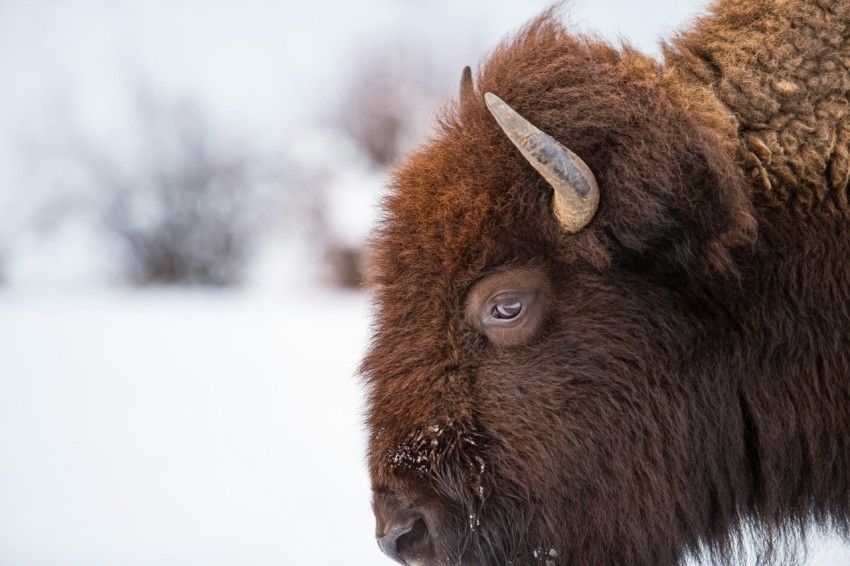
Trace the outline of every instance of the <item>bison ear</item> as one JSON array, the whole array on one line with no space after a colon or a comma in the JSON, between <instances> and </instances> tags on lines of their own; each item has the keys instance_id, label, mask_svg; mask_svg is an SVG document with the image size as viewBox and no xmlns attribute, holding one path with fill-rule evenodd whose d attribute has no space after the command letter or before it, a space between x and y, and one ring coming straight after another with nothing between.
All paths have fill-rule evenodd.
<instances>
[{"instance_id":1,"label":"bison ear","mask_svg":"<svg viewBox=\"0 0 850 566\"><path fill-rule=\"evenodd\" d=\"M662 168L645 169L626 183L613 183L607 204L604 189L600 218L605 233L614 240L614 247L620 249L644 266L654 265L664 271L682 271L696 275L714 272L733 274L737 272L731 252L732 248L753 243L756 237L757 227L747 189L747 182L742 172L715 137L695 135ZM652 179L652 183L642 183L638 180Z\"/></svg>"},{"instance_id":2,"label":"bison ear","mask_svg":"<svg viewBox=\"0 0 850 566\"><path fill-rule=\"evenodd\" d=\"M752 202L747 190L748 184L740 168L725 154L721 158L723 164L719 163L716 154L702 153L693 168L691 187L694 195L686 201L693 224L690 234L689 246L694 248L698 265L701 269L732 273L737 272L731 253L731 248L753 244L757 236L757 223L753 213Z\"/></svg>"}]
</instances>

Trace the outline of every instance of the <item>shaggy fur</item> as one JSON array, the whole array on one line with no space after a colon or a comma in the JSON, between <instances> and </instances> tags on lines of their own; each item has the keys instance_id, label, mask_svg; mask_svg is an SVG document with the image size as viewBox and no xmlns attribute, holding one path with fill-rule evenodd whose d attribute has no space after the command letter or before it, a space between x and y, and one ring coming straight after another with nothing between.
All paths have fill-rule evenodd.
<instances>
[{"instance_id":1,"label":"shaggy fur","mask_svg":"<svg viewBox=\"0 0 850 566\"><path fill-rule=\"evenodd\" d=\"M398 169L374 245L374 284L377 313L372 347L362 367L369 388L370 466L378 516L400 507L423 518L434 548L427 564L675 565L692 555L723 563L746 558L739 534L758 531L760 560L788 563L811 526L847 533L850 519L850 214L847 195L850 166L850 0L720 0L693 28L666 45L663 65L631 49L568 33L549 12L496 50L478 73L474 89L445 111L438 134ZM585 229L573 236L562 231L551 212L551 188L517 152L484 107L482 96L490 90L583 158L596 175L602 194L599 212ZM464 321L466 294L473 284L518 265L546 273L551 297L542 333L520 346L497 346Z\"/></svg>"}]
</instances>

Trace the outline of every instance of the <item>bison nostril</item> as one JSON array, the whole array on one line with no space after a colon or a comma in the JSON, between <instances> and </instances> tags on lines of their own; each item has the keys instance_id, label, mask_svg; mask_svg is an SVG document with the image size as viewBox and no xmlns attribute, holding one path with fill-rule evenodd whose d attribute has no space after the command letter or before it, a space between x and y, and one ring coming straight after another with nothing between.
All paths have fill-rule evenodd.
<instances>
[{"instance_id":1,"label":"bison nostril","mask_svg":"<svg viewBox=\"0 0 850 566\"><path fill-rule=\"evenodd\" d=\"M409 531L399 537L396 542L397 550L400 555L408 559L416 558L423 554L429 544L429 540L427 527L422 519L417 519L413 524Z\"/></svg>"},{"instance_id":2,"label":"bison nostril","mask_svg":"<svg viewBox=\"0 0 850 566\"><path fill-rule=\"evenodd\" d=\"M393 528L382 538L378 539L378 543L379 547L384 554L390 558L398 562L403 564L405 563L399 554L397 548L397 540L411 530L413 525L411 524L406 526Z\"/></svg>"},{"instance_id":3,"label":"bison nostril","mask_svg":"<svg viewBox=\"0 0 850 566\"><path fill-rule=\"evenodd\" d=\"M419 558L426 554L430 546L427 527L421 518L403 526L392 528L384 537L378 540L378 544L383 553L394 560L405 565L411 564Z\"/></svg>"}]
</instances>

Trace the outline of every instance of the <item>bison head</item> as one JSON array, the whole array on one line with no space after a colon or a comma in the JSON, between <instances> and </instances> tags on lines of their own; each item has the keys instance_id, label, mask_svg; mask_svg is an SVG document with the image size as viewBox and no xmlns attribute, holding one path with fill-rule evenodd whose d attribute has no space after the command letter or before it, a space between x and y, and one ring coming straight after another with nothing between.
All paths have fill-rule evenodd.
<instances>
[{"instance_id":1,"label":"bison head","mask_svg":"<svg viewBox=\"0 0 850 566\"><path fill-rule=\"evenodd\" d=\"M379 544L389 556L405 564L672 564L704 544L719 544L738 515L736 486L747 483L745 421L728 361L728 315L715 299L716 292L736 292L735 246L751 240L753 224L742 176L725 147L724 137L688 108L686 89L660 65L637 53L570 36L555 20L545 15L495 51L472 85L466 80L459 102L445 112L436 138L410 156L395 175L373 245L372 278L377 309L373 343L362 368L368 387L369 461ZM535 161L511 129L511 119L548 134L557 151ZM581 198L597 188L601 197L596 215L559 194L558 175ZM563 156L574 157L570 171L550 171ZM572 225L559 210L565 206L580 211Z\"/></svg>"}]
</instances>

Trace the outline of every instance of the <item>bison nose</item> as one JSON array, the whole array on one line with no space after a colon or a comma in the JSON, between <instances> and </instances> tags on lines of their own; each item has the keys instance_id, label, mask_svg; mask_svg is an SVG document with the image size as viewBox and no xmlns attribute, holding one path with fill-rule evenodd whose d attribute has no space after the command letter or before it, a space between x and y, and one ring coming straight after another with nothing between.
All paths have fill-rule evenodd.
<instances>
[{"instance_id":1,"label":"bison nose","mask_svg":"<svg viewBox=\"0 0 850 566\"><path fill-rule=\"evenodd\" d=\"M381 551L390 558L401 564L410 566L429 562L433 557L433 546L424 518L414 509L389 493L375 493L373 504L376 520L376 537Z\"/></svg>"},{"instance_id":2,"label":"bison nose","mask_svg":"<svg viewBox=\"0 0 850 566\"><path fill-rule=\"evenodd\" d=\"M390 558L401 564L408 565L416 564L427 555L430 544L427 527L421 518L417 518L405 524L391 527L385 535L378 534L378 544L382 552Z\"/></svg>"}]
</instances>

